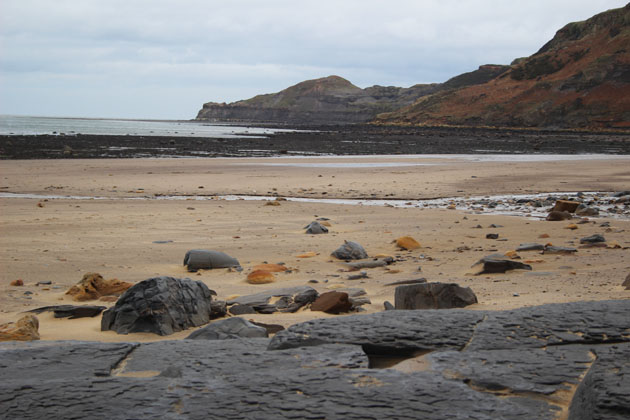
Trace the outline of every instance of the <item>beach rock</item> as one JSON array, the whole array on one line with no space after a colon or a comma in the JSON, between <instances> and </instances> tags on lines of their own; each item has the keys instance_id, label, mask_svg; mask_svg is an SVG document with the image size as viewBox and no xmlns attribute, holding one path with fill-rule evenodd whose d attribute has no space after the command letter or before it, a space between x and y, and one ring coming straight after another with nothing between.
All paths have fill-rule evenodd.
<instances>
[{"instance_id":1,"label":"beach rock","mask_svg":"<svg viewBox=\"0 0 630 420\"><path fill-rule=\"evenodd\" d=\"M19 319L16 323L11 322L3 324L0 324L0 341L26 341L39 340L40 338L38 331L39 325L38 317L28 314Z\"/></svg>"},{"instance_id":2,"label":"beach rock","mask_svg":"<svg viewBox=\"0 0 630 420\"><path fill-rule=\"evenodd\" d=\"M134 285L132 283L121 281L117 279L112 279L106 280L98 273L88 273L83 276L82 280L68 290L65 294L72 296L74 301L79 301L96 300L103 296L118 296Z\"/></svg>"},{"instance_id":3,"label":"beach rock","mask_svg":"<svg viewBox=\"0 0 630 420\"><path fill-rule=\"evenodd\" d=\"M73 319L87 317L94 317L98 315L107 308L105 306L85 305L84 306L66 305L57 305L53 306L47 306L33 309L26 312L33 313L54 312L54 318L66 318Z\"/></svg>"},{"instance_id":4,"label":"beach rock","mask_svg":"<svg viewBox=\"0 0 630 420\"><path fill-rule=\"evenodd\" d=\"M341 260L357 260L364 259L368 258L368 254L361 245L355 242L349 241L345 241L343 245L341 246L331 254L334 257Z\"/></svg>"},{"instance_id":5,"label":"beach rock","mask_svg":"<svg viewBox=\"0 0 630 420\"><path fill-rule=\"evenodd\" d=\"M533 243L523 243L518 246L516 250L517 252L526 251L539 251L544 249L544 245L543 244Z\"/></svg>"},{"instance_id":6,"label":"beach rock","mask_svg":"<svg viewBox=\"0 0 630 420\"><path fill-rule=\"evenodd\" d=\"M251 284L266 284L270 283L275 282L275 276L271 272L263 270L256 270L247 275L247 282Z\"/></svg>"},{"instance_id":7,"label":"beach rock","mask_svg":"<svg viewBox=\"0 0 630 420\"><path fill-rule=\"evenodd\" d=\"M581 238L580 243L585 244L592 243L590 244L606 242L606 240L602 235L598 234L595 234L590 236Z\"/></svg>"},{"instance_id":8,"label":"beach rock","mask_svg":"<svg viewBox=\"0 0 630 420\"><path fill-rule=\"evenodd\" d=\"M483 270L477 275L492 273L505 273L506 271L518 269L528 270L532 270L531 265L526 264L519 262L511 260L499 259L486 259L483 263Z\"/></svg>"},{"instance_id":9,"label":"beach rock","mask_svg":"<svg viewBox=\"0 0 630 420\"><path fill-rule=\"evenodd\" d=\"M256 313L256 312L252 306L240 304L237 304L232 306L229 309L230 314L235 315L253 314Z\"/></svg>"},{"instance_id":10,"label":"beach rock","mask_svg":"<svg viewBox=\"0 0 630 420\"><path fill-rule=\"evenodd\" d=\"M574 213L578 207L581 203L576 201L561 200L557 200L552 210L553 211Z\"/></svg>"},{"instance_id":11,"label":"beach rock","mask_svg":"<svg viewBox=\"0 0 630 420\"><path fill-rule=\"evenodd\" d=\"M323 225L320 222L314 221L305 227L307 235L308 234L323 234L328 233L328 228Z\"/></svg>"},{"instance_id":12,"label":"beach rock","mask_svg":"<svg viewBox=\"0 0 630 420\"><path fill-rule=\"evenodd\" d=\"M402 236L404 237L397 238L396 241L396 245L400 248L404 250L413 250L417 249L421 247L420 243L412 237L410 236Z\"/></svg>"},{"instance_id":13,"label":"beach rock","mask_svg":"<svg viewBox=\"0 0 630 420\"><path fill-rule=\"evenodd\" d=\"M120 297L115 306L104 312L101 321L101 331L115 330L118 334L124 334L136 332L148 332L163 335L168 335L192 327L203 325L211 320L212 310L212 293L205 284L199 281L162 276L145 280L131 287Z\"/></svg>"},{"instance_id":14,"label":"beach rock","mask_svg":"<svg viewBox=\"0 0 630 420\"><path fill-rule=\"evenodd\" d=\"M190 334L186 339L201 340L219 340L239 338L245 338L268 337L267 329L255 325L244 319L239 317L234 317L214 322Z\"/></svg>"},{"instance_id":15,"label":"beach rock","mask_svg":"<svg viewBox=\"0 0 630 420\"><path fill-rule=\"evenodd\" d=\"M564 229L574 230L578 229L578 228L577 224L570 224L566 226L565 225Z\"/></svg>"},{"instance_id":16,"label":"beach rock","mask_svg":"<svg viewBox=\"0 0 630 420\"><path fill-rule=\"evenodd\" d=\"M212 300L210 304L211 308L210 320L211 319L221 318L227 315L227 305L226 301L220 300Z\"/></svg>"},{"instance_id":17,"label":"beach rock","mask_svg":"<svg viewBox=\"0 0 630 420\"><path fill-rule=\"evenodd\" d=\"M630 275L629 273L622 284L625 288L625 290L630 290Z\"/></svg>"},{"instance_id":18,"label":"beach rock","mask_svg":"<svg viewBox=\"0 0 630 420\"><path fill-rule=\"evenodd\" d=\"M499 238L499 234L495 233L488 233L490 234L486 234L486 239L497 239Z\"/></svg>"},{"instance_id":19,"label":"beach rock","mask_svg":"<svg viewBox=\"0 0 630 420\"><path fill-rule=\"evenodd\" d=\"M240 267L238 260L224 253L219 251L195 249L196 250L189 250L185 255L183 265L187 266L188 272L194 272L200 269L212 269L221 268Z\"/></svg>"},{"instance_id":20,"label":"beach rock","mask_svg":"<svg viewBox=\"0 0 630 420\"><path fill-rule=\"evenodd\" d=\"M577 248L567 247L557 246L553 246L549 245L551 246L545 246L544 251L543 249L543 254L569 254L577 252Z\"/></svg>"},{"instance_id":21,"label":"beach rock","mask_svg":"<svg viewBox=\"0 0 630 420\"><path fill-rule=\"evenodd\" d=\"M587 206L584 204L580 204L575 211L576 215L583 216L595 216L599 215L599 210L596 208Z\"/></svg>"},{"instance_id":22,"label":"beach rock","mask_svg":"<svg viewBox=\"0 0 630 420\"><path fill-rule=\"evenodd\" d=\"M549 221L557 221L568 220L572 218L572 214L566 211L552 211L547 215L546 220Z\"/></svg>"},{"instance_id":23,"label":"beach rock","mask_svg":"<svg viewBox=\"0 0 630 420\"><path fill-rule=\"evenodd\" d=\"M17 279L10 282L10 286L23 286L24 284L23 280L21 279Z\"/></svg>"},{"instance_id":24,"label":"beach rock","mask_svg":"<svg viewBox=\"0 0 630 420\"><path fill-rule=\"evenodd\" d=\"M289 269L285 266L281 264L270 264L264 263L266 264L261 264L257 265L252 268L254 271L259 270L261 270L269 272L284 272L288 270Z\"/></svg>"},{"instance_id":25,"label":"beach rock","mask_svg":"<svg viewBox=\"0 0 630 420\"><path fill-rule=\"evenodd\" d=\"M352 308L352 304L349 300L348 294L344 292L331 291L320 295L311 305L311 311L320 311L333 314L338 314L342 312L347 312Z\"/></svg>"},{"instance_id":26,"label":"beach rock","mask_svg":"<svg viewBox=\"0 0 630 420\"><path fill-rule=\"evenodd\" d=\"M316 299L318 295L317 291L311 287L307 286L297 286L299 287L284 288L267 291L251 295L241 296L227 301L227 305L247 305L253 308L256 312L261 313L288 312L294 312ZM273 298L279 298L272 304L268 302Z\"/></svg>"},{"instance_id":27,"label":"beach rock","mask_svg":"<svg viewBox=\"0 0 630 420\"><path fill-rule=\"evenodd\" d=\"M345 263L344 266L348 268L348 271L357 271L366 268L372 268L383 267L393 263L395 259L392 257L387 257L380 259L375 259L367 261L360 261L349 263Z\"/></svg>"},{"instance_id":28,"label":"beach rock","mask_svg":"<svg viewBox=\"0 0 630 420\"><path fill-rule=\"evenodd\" d=\"M399 310L404 309L437 309L460 308L477 303L477 297L469 287L463 288L455 283L439 283L430 283L398 286L395 290L395 309Z\"/></svg>"}]
</instances>

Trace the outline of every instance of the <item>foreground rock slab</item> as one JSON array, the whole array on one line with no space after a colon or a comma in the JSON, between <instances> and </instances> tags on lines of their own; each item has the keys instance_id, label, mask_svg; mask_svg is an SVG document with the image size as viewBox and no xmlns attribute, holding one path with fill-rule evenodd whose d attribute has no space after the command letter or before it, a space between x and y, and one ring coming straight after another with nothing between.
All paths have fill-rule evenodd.
<instances>
[{"instance_id":1,"label":"foreground rock slab","mask_svg":"<svg viewBox=\"0 0 630 420\"><path fill-rule=\"evenodd\" d=\"M247 419L343 418L348 419L557 419L626 419L630 406L630 333L627 322L630 300L546 305L503 312L455 310L397 311L314 320L293 326L269 338L239 338L228 340L185 340L148 343L128 343L66 342L0 343L0 409L6 418L34 419L47 418ZM423 361L423 369L406 370L401 367L411 361Z\"/></svg>"}]
</instances>

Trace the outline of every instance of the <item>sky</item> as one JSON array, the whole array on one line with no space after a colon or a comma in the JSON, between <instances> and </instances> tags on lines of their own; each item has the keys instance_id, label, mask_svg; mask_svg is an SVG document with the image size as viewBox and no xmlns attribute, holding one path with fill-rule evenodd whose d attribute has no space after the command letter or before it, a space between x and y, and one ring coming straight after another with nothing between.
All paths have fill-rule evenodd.
<instances>
[{"instance_id":1,"label":"sky","mask_svg":"<svg viewBox=\"0 0 630 420\"><path fill-rule=\"evenodd\" d=\"M409 87L414 84L440 82L484 64L509 64L514 58L532 55L565 24L586 19L602 11L624 6L627 0L537 0L519 1L497 0L220 0L0 0L0 114L22 115L122 118L193 119L204 102L231 102L261 94L276 92L301 81L336 74L363 88L374 85Z\"/></svg>"}]
</instances>

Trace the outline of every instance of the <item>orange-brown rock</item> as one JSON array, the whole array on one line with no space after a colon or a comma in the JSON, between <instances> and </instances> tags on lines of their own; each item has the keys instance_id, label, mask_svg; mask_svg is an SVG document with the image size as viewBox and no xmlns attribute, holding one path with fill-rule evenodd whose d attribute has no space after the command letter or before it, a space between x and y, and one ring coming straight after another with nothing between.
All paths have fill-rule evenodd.
<instances>
[{"instance_id":1,"label":"orange-brown rock","mask_svg":"<svg viewBox=\"0 0 630 420\"><path fill-rule=\"evenodd\" d=\"M540 238L549 238L550 236L549 234L545 233L542 234L537 237Z\"/></svg>"},{"instance_id":2,"label":"orange-brown rock","mask_svg":"<svg viewBox=\"0 0 630 420\"><path fill-rule=\"evenodd\" d=\"M113 279L105 280L99 273L88 273L83 276L81 281L69 289L65 294L72 296L74 301L79 301L96 300L103 296L107 296L111 295L118 296L132 286L132 283L121 281L117 279Z\"/></svg>"},{"instance_id":3,"label":"orange-brown rock","mask_svg":"<svg viewBox=\"0 0 630 420\"><path fill-rule=\"evenodd\" d=\"M271 272L263 270L256 270L252 272L247 276L247 282L251 284L264 284L271 283L275 281L275 276Z\"/></svg>"},{"instance_id":4,"label":"orange-brown rock","mask_svg":"<svg viewBox=\"0 0 630 420\"><path fill-rule=\"evenodd\" d=\"M405 237L401 237L396 240L396 245L401 248L405 250L412 250L420 248L420 243L410 236L403 236Z\"/></svg>"},{"instance_id":5,"label":"orange-brown rock","mask_svg":"<svg viewBox=\"0 0 630 420\"><path fill-rule=\"evenodd\" d=\"M283 272L289 270L284 265L276 264L260 264L253 267L254 272L255 271L260 270L270 272Z\"/></svg>"},{"instance_id":6,"label":"orange-brown rock","mask_svg":"<svg viewBox=\"0 0 630 420\"><path fill-rule=\"evenodd\" d=\"M267 201L265 204L265 206L279 206L281 205L279 201Z\"/></svg>"},{"instance_id":7,"label":"orange-brown rock","mask_svg":"<svg viewBox=\"0 0 630 420\"><path fill-rule=\"evenodd\" d=\"M320 295L311 305L311 311L322 311L327 313L336 314L343 312L347 312L351 309L352 305L346 292L331 291Z\"/></svg>"},{"instance_id":8,"label":"orange-brown rock","mask_svg":"<svg viewBox=\"0 0 630 420\"><path fill-rule=\"evenodd\" d=\"M31 314L27 314L15 323L12 322L0 325L0 341L31 341L41 339L38 332L39 322L37 317Z\"/></svg>"},{"instance_id":9,"label":"orange-brown rock","mask_svg":"<svg viewBox=\"0 0 630 420\"><path fill-rule=\"evenodd\" d=\"M12 286L23 286L24 284L23 280L21 279L17 279L10 282L11 287Z\"/></svg>"},{"instance_id":10,"label":"orange-brown rock","mask_svg":"<svg viewBox=\"0 0 630 420\"><path fill-rule=\"evenodd\" d=\"M565 211L570 213L574 213L580 204L579 202L573 201L561 200L557 200L553 208L552 207L552 211L556 211L563 212Z\"/></svg>"},{"instance_id":11,"label":"orange-brown rock","mask_svg":"<svg viewBox=\"0 0 630 420\"><path fill-rule=\"evenodd\" d=\"M318 255L316 252L311 251L309 252L305 252L307 253L300 254L295 257L299 258L309 258L314 257Z\"/></svg>"}]
</instances>

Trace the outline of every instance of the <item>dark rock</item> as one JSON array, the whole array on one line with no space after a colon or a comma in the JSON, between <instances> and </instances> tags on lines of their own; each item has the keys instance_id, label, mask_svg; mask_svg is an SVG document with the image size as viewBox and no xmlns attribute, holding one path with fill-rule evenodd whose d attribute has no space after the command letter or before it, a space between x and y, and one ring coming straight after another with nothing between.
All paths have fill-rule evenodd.
<instances>
[{"instance_id":1,"label":"dark rock","mask_svg":"<svg viewBox=\"0 0 630 420\"><path fill-rule=\"evenodd\" d=\"M101 322L101 331L113 330L120 334L125 334L133 332L149 332L161 335L168 335L188 328L205 324L212 318L211 292L204 283L187 279L180 279L162 276L145 280L129 288L118 300L115 306L104 312Z\"/></svg>"},{"instance_id":2,"label":"dark rock","mask_svg":"<svg viewBox=\"0 0 630 420\"><path fill-rule=\"evenodd\" d=\"M26 312L33 313L54 312L54 318L66 318L73 319L85 317L94 317L100 314L107 307L103 306L86 305L84 306L66 305L57 305L53 306L47 306L33 309Z\"/></svg>"},{"instance_id":3,"label":"dark rock","mask_svg":"<svg viewBox=\"0 0 630 420\"><path fill-rule=\"evenodd\" d=\"M540 251L544 249L544 245L543 244L533 243L523 243L518 246L516 250L517 252L526 251Z\"/></svg>"},{"instance_id":4,"label":"dark rock","mask_svg":"<svg viewBox=\"0 0 630 420\"><path fill-rule=\"evenodd\" d=\"M331 291L320 295L311 305L311 311L320 311L333 314L338 314L342 312L348 312L352 308L352 304L349 300L348 294L344 292Z\"/></svg>"},{"instance_id":5,"label":"dark rock","mask_svg":"<svg viewBox=\"0 0 630 420\"><path fill-rule=\"evenodd\" d=\"M305 227L307 235L308 234L323 234L328 233L328 228L316 221L314 221Z\"/></svg>"},{"instance_id":6,"label":"dark rock","mask_svg":"<svg viewBox=\"0 0 630 420\"><path fill-rule=\"evenodd\" d=\"M384 309L387 311L391 310L395 310L394 304L393 306L389 301L385 301L384 304Z\"/></svg>"},{"instance_id":7,"label":"dark rock","mask_svg":"<svg viewBox=\"0 0 630 420\"><path fill-rule=\"evenodd\" d=\"M629 273L622 284L622 286L624 286L626 290L630 290L630 275Z\"/></svg>"},{"instance_id":8,"label":"dark rock","mask_svg":"<svg viewBox=\"0 0 630 420\"><path fill-rule=\"evenodd\" d=\"M561 211L552 211L547 215L546 220L549 221L557 221L568 220L572 218L572 217L571 213L565 211L559 212Z\"/></svg>"},{"instance_id":9,"label":"dark rock","mask_svg":"<svg viewBox=\"0 0 630 420\"><path fill-rule=\"evenodd\" d=\"M580 243L597 243L606 242L606 240L603 236L599 234L595 234L587 237L584 237L580 239Z\"/></svg>"},{"instance_id":10,"label":"dark rock","mask_svg":"<svg viewBox=\"0 0 630 420\"><path fill-rule=\"evenodd\" d=\"M196 250L189 250L185 255L183 265L187 266L188 271L194 272L200 269L212 269L221 268L240 267L238 260L222 252L218 251L194 249Z\"/></svg>"},{"instance_id":11,"label":"dark rock","mask_svg":"<svg viewBox=\"0 0 630 420\"><path fill-rule=\"evenodd\" d=\"M252 307L248 305L237 304L235 305L234 305L229 308L229 312L233 315L253 314L257 312Z\"/></svg>"},{"instance_id":12,"label":"dark rock","mask_svg":"<svg viewBox=\"0 0 630 420\"><path fill-rule=\"evenodd\" d=\"M552 211L565 212L574 213L578 207L581 203L580 202L564 200L557 200L552 210Z\"/></svg>"},{"instance_id":13,"label":"dark rock","mask_svg":"<svg viewBox=\"0 0 630 420\"><path fill-rule=\"evenodd\" d=\"M617 197L615 198L626 196L630 196L630 190L625 190L613 194L613 197Z\"/></svg>"},{"instance_id":14,"label":"dark rock","mask_svg":"<svg viewBox=\"0 0 630 420\"><path fill-rule=\"evenodd\" d=\"M543 254L569 254L577 252L576 248L569 247L553 246L546 246L543 251Z\"/></svg>"},{"instance_id":15,"label":"dark rock","mask_svg":"<svg viewBox=\"0 0 630 420\"><path fill-rule=\"evenodd\" d=\"M308 286L300 286L298 287L276 289L251 295L241 296L227 302L228 305L240 304L249 306L259 313L290 312L294 312L307 304L312 302L317 298L318 294L316 290ZM280 298L273 304L268 304L272 297Z\"/></svg>"},{"instance_id":16,"label":"dark rock","mask_svg":"<svg viewBox=\"0 0 630 420\"><path fill-rule=\"evenodd\" d=\"M364 249L361 245L355 242L349 241L344 241L346 242L331 254L331 255L338 259L343 260L358 260L368 258L368 255Z\"/></svg>"},{"instance_id":17,"label":"dark rock","mask_svg":"<svg viewBox=\"0 0 630 420\"><path fill-rule=\"evenodd\" d=\"M361 269L368 268L372 268L383 267L392 264L395 260L391 257L387 257L382 259L377 259L366 261L360 261L349 263L344 263L345 267L347 267L349 271L357 271Z\"/></svg>"},{"instance_id":18,"label":"dark rock","mask_svg":"<svg viewBox=\"0 0 630 420\"><path fill-rule=\"evenodd\" d=\"M531 265L526 264L519 262L511 260L499 259L486 259L483 263L483 270L477 274L498 273L505 273L506 271L518 269L528 270L532 270Z\"/></svg>"},{"instance_id":19,"label":"dark rock","mask_svg":"<svg viewBox=\"0 0 630 420\"><path fill-rule=\"evenodd\" d=\"M365 289L361 288L344 288L335 290L339 292L343 292L347 293L350 298L355 297L363 296L367 295L367 293Z\"/></svg>"},{"instance_id":20,"label":"dark rock","mask_svg":"<svg viewBox=\"0 0 630 420\"><path fill-rule=\"evenodd\" d=\"M499 234L495 233L488 233L490 234L486 234L486 239L497 239L499 238Z\"/></svg>"},{"instance_id":21,"label":"dark rock","mask_svg":"<svg viewBox=\"0 0 630 420\"><path fill-rule=\"evenodd\" d=\"M43 285L51 285L52 283L52 281L48 280L44 281L40 281L36 283L36 286Z\"/></svg>"},{"instance_id":22,"label":"dark rock","mask_svg":"<svg viewBox=\"0 0 630 420\"><path fill-rule=\"evenodd\" d=\"M580 216L595 216L599 215L599 211L598 209L593 207L589 207L584 204L580 204L576 210L575 213Z\"/></svg>"},{"instance_id":23,"label":"dark rock","mask_svg":"<svg viewBox=\"0 0 630 420\"><path fill-rule=\"evenodd\" d=\"M255 325L239 317L233 317L222 320L213 322L207 326L195 331L185 339L219 340L238 338L238 337L247 338L268 337L267 329Z\"/></svg>"},{"instance_id":24,"label":"dark rock","mask_svg":"<svg viewBox=\"0 0 630 420\"><path fill-rule=\"evenodd\" d=\"M264 328L267 332L269 334L275 334L285 329L284 326L277 324L268 324L251 320L249 320L249 322L257 326Z\"/></svg>"},{"instance_id":25,"label":"dark rock","mask_svg":"<svg viewBox=\"0 0 630 420\"><path fill-rule=\"evenodd\" d=\"M428 283L424 284L418 284L398 286L395 290L395 307L397 310L402 309L438 309L461 308L478 302L476 296L469 287L463 288L454 283Z\"/></svg>"},{"instance_id":26,"label":"dark rock","mask_svg":"<svg viewBox=\"0 0 630 420\"><path fill-rule=\"evenodd\" d=\"M223 317L227 315L227 305L225 301L219 300L212 300L210 304L211 308L211 313L210 318L213 319L219 318ZM212 290L210 290L212 296Z\"/></svg>"},{"instance_id":27,"label":"dark rock","mask_svg":"<svg viewBox=\"0 0 630 420\"><path fill-rule=\"evenodd\" d=\"M385 284L385 286L390 286L407 285L412 284L427 283L427 282L426 278L420 278L418 279L402 280L389 283Z\"/></svg>"}]
</instances>

